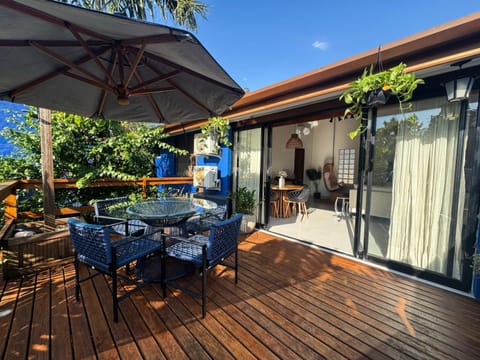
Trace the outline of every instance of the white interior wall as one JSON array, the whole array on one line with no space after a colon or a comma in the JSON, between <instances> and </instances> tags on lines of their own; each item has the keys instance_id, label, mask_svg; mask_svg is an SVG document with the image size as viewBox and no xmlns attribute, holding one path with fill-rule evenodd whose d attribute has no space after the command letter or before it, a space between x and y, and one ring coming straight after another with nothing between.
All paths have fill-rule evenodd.
<instances>
[{"instance_id":1,"label":"white interior wall","mask_svg":"<svg viewBox=\"0 0 480 360\"><path fill-rule=\"evenodd\" d=\"M286 144L292 133L295 133L295 125L285 125L287 126L275 127L272 130L272 159L271 176L274 177L278 176L278 172L281 170L287 171L289 177L293 177L294 167L294 155L295 151L292 149L287 149Z\"/></svg>"},{"instance_id":2,"label":"white interior wall","mask_svg":"<svg viewBox=\"0 0 480 360\"><path fill-rule=\"evenodd\" d=\"M323 170L323 165L328 161L335 160L338 156L339 149L355 149L356 153L356 158L355 171L357 171L358 165L358 151L359 141L358 137L353 140L349 138L348 133L356 128L357 122L353 119L330 122L328 118L307 123L311 130L309 135L301 135L300 137L304 145L305 153L304 169L313 168ZM285 149L285 144L292 134L296 129L296 125L287 125L272 128L272 177L277 176L279 170L286 170L291 178L293 174L294 166L294 149ZM319 190L323 198L327 198L330 196L324 186L323 179L319 184ZM305 173L304 175L304 181L314 189L313 183L309 181Z\"/></svg>"}]
</instances>

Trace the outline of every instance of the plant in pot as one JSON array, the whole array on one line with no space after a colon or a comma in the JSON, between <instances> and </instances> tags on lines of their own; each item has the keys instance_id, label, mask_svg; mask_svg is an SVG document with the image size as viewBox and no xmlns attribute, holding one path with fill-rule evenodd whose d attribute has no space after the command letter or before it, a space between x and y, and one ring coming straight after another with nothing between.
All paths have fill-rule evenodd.
<instances>
[{"instance_id":1,"label":"plant in pot","mask_svg":"<svg viewBox=\"0 0 480 360\"><path fill-rule=\"evenodd\" d=\"M350 88L343 92L339 99L344 101L348 106L343 115L352 115L358 120L362 120L362 110L365 108L374 107L385 104L392 95L398 100L400 110L403 114L406 109L405 103L411 99L417 86L425 82L421 79L417 79L414 73L405 73L406 64L401 63L393 67L376 73L372 64L369 69L365 68L361 76L356 80L350 83ZM360 123L356 130L352 131L349 135L352 139L364 130Z\"/></svg>"},{"instance_id":2,"label":"plant in pot","mask_svg":"<svg viewBox=\"0 0 480 360\"><path fill-rule=\"evenodd\" d=\"M475 246L475 251L471 258L472 260L473 276L472 291L473 295L476 299L480 299L480 251L479 246L477 243ZM477 234L478 240L476 241L480 241L480 235Z\"/></svg>"},{"instance_id":3,"label":"plant in pot","mask_svg":"<svg viewBox=\"0 0 480 360\"><path fill-rule=\"evenodd\" d=\"M321 194L318 189L319 183L321 179L322 174L320 169L317 169L311 168L306 170L306 173L309 179L309 180L313 182L315 187L314 197L315 199L319 199L321 198Z\"/></svg>"},{"instance_id":4,"label":"plant in pot","mask_svg":"<svg viewBox=\"0 0 480 360\"><path fill-rule=\"evenodd\" d=\"M220 147L222 144L228 147L232 145L229 139L229 133L230 127L229 120L225 118L221 117L212 117L208 119L208 122L200 126L201 136L200 142L201 142L203 146L213 149L214 153L219 153Z\"/></svg>"},{"instance_id":5,"label":"plant in pot","mask_svg":"<svg viewBox=\"0 0 480 360\"><path fill-rule=\"evenodd\" d=\"M244 216L242 218L241 231L244 233L248 233L252 232L255 227L256 221L255 211L257 206L255 195L255 190L250 190L245 187L241 187L236 191L230 194L229 197L232 201L233 208L235 213L240 213Z\"/></svg>"}]
</instances>

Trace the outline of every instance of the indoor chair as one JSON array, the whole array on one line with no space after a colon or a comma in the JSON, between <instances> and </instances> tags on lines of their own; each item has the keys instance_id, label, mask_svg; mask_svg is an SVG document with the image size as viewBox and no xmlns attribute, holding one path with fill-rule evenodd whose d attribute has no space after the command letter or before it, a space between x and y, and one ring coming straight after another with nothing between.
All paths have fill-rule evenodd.
<instances>
[{"instance_id":1,"label":"indoor chair","mask_svg":"<svg viewBox=\"0 0 480 360\"><path fill-rule=\"evenodd\" d=\"M208 236L202 235L195 235L188 238L173 238L166 236L163 237L163 248L162 271L163 279L162 283L163 295L165 298L167 285L183 291L196 298L201 298L202 306L202 318L205 318L206 312L206 293L207 271L215 267L216 265L221 264L234 269L235 283L237 283L238 275L238 239L242 218L242 214L237 214L231 218L216 223L211 225ZM185 284L180 284L175 280L169 280L165 278L166 270L165 266L167 257L173 258L192 263L198 268L201 280L201 291L200 293L192 289L192 284L198 280L196 276ZM234 255L234 262L224 262L230 255Z\"/></svg>"},{"instance_id":2,"label":"indoor chair","mask_svg":"<svg viewBox=\"0 0 480 360\"><path fill-rule=\"evenodd\" d=\"M338 196L342 197L347 196L349 190L345 188L343 183L338 181L335 175L333 163L326 163L323 168L323 178L325 187L329 192L331 201L335 201Z\"/></svg>"},{"instance_id":3,"label":"indoor chair","mask_svg":"<svg viewBox=\"0 0 480 360\"><path fill-rule=\"evenodd\" d=\"M310 194L310 189L305 185L301 190L297 190L289 191L286 198L287 206L287 211L290 212L290 205L292 206L292 210L294 215L296 216L297 208L298 206L298 212L302 214L306 214L308 216L307 206L306 204L309 198Z\"/></svg>"},{"instance_id":4,"label":"indoor chair","mask_svg":"<svg viewBox=\"0 0 480 360\"><path fill-rule=\"evenodd\" d=\"M272 214L274 217L278 217L280 216L279 207L281 206L280 202L281 200L278 192L272 190L270 194L270 201L271 209L273 209Z\"/></svg>"},{"instance_id":5,"label":"indoor chair","mask_svg":"<svg viewBox=\"0 0 480 360\"><path fill-rule=\"evenodd\" d=\"M153 253L161 250L162 246L161 242L153 240L144 235L137 237L121 237L117 235L109 225L89 224L72 218L68 220L68 226L74 250L75 282L75 293L77 301L79 301L80 283L93 277L99 274L106 274L112 278L112 287L111 291L113 307L113 313L114 321L118 323L118 302L122 300L148 283L137 281L131 278L117 273L118 269ZM117 278L119 277L137 286L133 289L128 291L117 297ZM85 263L96 271L81 280L79 272L79 262Z\"/></svg>"}]
</instances>

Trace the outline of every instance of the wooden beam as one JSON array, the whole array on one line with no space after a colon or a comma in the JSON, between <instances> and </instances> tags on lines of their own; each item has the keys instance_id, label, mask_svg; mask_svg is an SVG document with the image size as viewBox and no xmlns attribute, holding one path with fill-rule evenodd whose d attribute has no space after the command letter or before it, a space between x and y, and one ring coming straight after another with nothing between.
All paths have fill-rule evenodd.
<instances>
[{"instance_id":1,"label":"wooden beam","mask_svg":"<svg viewBox=\"0 0 480 360\"><path fill-rule=\"evenodd\" d=\"M44 219L45 227L55 229L55 196L54 185L53 162L52 133L51 120L51 110L42 108L39 108L40 132L41 143L42 175L42 184L44 203Z\"/></svg>"}]
</instances>

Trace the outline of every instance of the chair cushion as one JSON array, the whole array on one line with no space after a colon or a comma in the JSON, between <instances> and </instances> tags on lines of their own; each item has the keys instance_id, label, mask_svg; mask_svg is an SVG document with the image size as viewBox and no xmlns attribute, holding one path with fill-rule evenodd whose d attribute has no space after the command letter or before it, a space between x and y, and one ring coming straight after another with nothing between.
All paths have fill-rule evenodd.
<instances>
[{"instance_id":1,"label":"chair cushion","mask_svg":"<svg viewBox=\"0 0 480 360\"><path fill-rule=\"evenodd\" d=\"M180 241L172 245L167 248L166 252L168 256L172 256L183 260L190 261L198 265L202 264L202 244L208 244L208 236L200 235L195 235L185 240ZM197 243L195 243L189 240L193 240Z\"/></svg>"}]
</instances>

